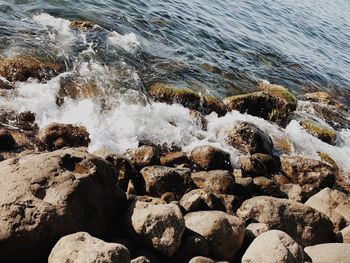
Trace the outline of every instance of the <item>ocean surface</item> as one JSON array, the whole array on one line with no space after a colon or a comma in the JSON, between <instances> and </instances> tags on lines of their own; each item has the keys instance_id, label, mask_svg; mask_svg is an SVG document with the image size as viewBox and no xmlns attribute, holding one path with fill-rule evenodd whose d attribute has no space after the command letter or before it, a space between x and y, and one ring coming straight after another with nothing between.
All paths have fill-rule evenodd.
<instances>
[{"instance_id":1,"label":"ocean surface","mask_svg":"<svg viewBox=\"0 0 350 263\"><path fill-rule=\"evenodd\" d=\"M350 133L347 128L339 132L339 141L336 146L326 144L305 132L295 120L285 129L281 129L259 118L233 112L221 118L214 114L207 117L209 123L207 131L203 131L194 123L187 109L179 105L149 104L145 91L148 84L154 82L165 82L184 87L221 98L254 90L257 81L262 80L287 86L300 98L306 91L327 90L345 104L350 106L350 0L242 0L238 1L180 0L167 1L107 0L98 1L84 0L71 1L65 0L13 0L0 2L0 57L9 57L20 54L35 55L65 60L68 71L45 83L39 83L34 80L18 84L16 90L5 98L0 98L0 107L19 111L30 110L37 114L37 121L40 127L52 121L84 124L88 129L92 138L91 151L105 146L120 151L136 147L141 140L178 145L188 151L198 144L210 143L230 151L234 157L236 150L225 144L221 130L238 120L252 121L264 130L278 137L288 137L295 145L294 153L306 155L317 158L317 151L326 151L346 169L350 169L347 158L350 154ZM56 96L60 86L60 79L70 74L78 75L81 80L97 82L103 98L66 99L63 105L56 105ZM71 20L88 20L99 26L88 32L74 31L69 26Z\"/></svg>"}]
</instances>

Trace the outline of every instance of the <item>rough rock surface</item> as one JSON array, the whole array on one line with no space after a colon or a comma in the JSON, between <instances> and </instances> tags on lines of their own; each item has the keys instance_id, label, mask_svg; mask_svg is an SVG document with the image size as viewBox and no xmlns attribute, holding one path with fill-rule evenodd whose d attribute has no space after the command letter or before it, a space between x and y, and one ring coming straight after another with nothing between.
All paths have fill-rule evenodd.
<instances>
[{"instance_id":1,"label":"rough rock surface","mask_svg":"<svg viewBox=\"0 0 350 263\"><path fill-rule=\"evenodd\" d=\"M341 240L343 243L347 243L350 244L350 226L349 226L347 227L346 227L340 231L341 236Z\"/></svg>"},{"instance_id":2,"label":"rough rock surface","mask_svg":"<svg viewBox=\"0 0 350 263\"><path fill-rule=\"evenodd\" d=\"M113 243L108 243L96 238L92 237L88 233L84 232L79 232L74 234L73 234L62 237L57 243L51 252L48 259L48 263L58 263L65 262L78 263L95 262L118 263L130 263L130 258L129 251L123 246L119 244Z\"/></svg>"},{"instance_id":3,"label":"rough rock surface","mask_svg":"<svg viewBox=\"0 0 350 263\"><path fill-rule=\"evenodd\" d=\"M296 243L289 235L281 231L277 230L272 230L258 236L252 243L247 250L244 255L242 259L242 263L303 263L303 252L301 246Z\"/></svg>"},{"instance_id":4,"label":"rough rock surface","mask_svg":"<svg viewBox=\"0 0 350 263\"><path fill-rule=\"evenodd\" d=\"M162 166L150 166L143 168L140 172L145 182L145 191L153 196L160 197L165 193L170 192L174 194L177 198L181 198L182 195L193 188L193 185L191 177L191 170L187 168L174 168Z\"/></svg>"},{"instance_id":5,"label":"rough rock surface","mask_svg":"<svg viewBox=\"0 0 350 263\"><path fill-rule=\"evenodd\" d=\"M323 244L307 247L304 250L309 257L311 258L313 263L349 263L350 261L350 244L332 243L326 243L328 244Z\"/></svg>"},{"instance_id":6,"label":"rough rock surface","mask_svg":"<svg viewBox=\"0 0 350 263\"><path fill-rule=\"evenodd\" d=\"M276 173L280 170L280 163L279 159L278 159L266 154L256 153L249 157L241 157L240 159L241 167L242 171L245 176L259 176L272 177L270 176Z\"/></svg>"},{"instance_id":7,"label":"rough rock surface","mask_svg":"<svg viewBox=\"0 0 350 263\"><path fill-rule=\"evenodd\" d=\"M326 188L321 191L308 199L305 205L309 206L323 213L329 217L333 223L336 230L340 230L346 226L350 224L350 198L345 194L341 192L336 190L331 190L330 188Z\"/></svg>"},{"instance_id":8,"label":"rough rock surface","mask_svg":"<svg viewBox=\"0 0 350 263\"><path fill-rule=\"evenodd\" d=\"M232 260L235 256L236 252L240 249L243 243L245 228L245 222L239 218L220 211L201 211L199 212L193 212L186 215L185 218L186 228L202 236L208 241L210 250L212 256L221 260Z\"/></svg>"},{"instance_id":9,"label":"rough rock surface","mask_svg":"<svg viewBox=\"0 0 350 263\"><path fill-rule=\"evenodd\" d=\"M139 170L146 166L159 165L160 163L159 151L154 147L152 146L144 145L134 150L126 152L126 156L134 166L137 170Z\"/></svg>"},{"instance_id":10,"label":"rough rock surface","mask_svg":"<svg viewBox=\"0 0 350 263\"><path fill-rule=\"evenodd\" d=\"M233 176L231 172L224 170L212 170L212 171L205 172L207 171L193 173L192 172L191 177L195 185L199 188L209 190L217 194L232 194L235 181Z\"/></svg>"},{"instance_id":11,"label":"rough rock surface","mask_svg":"<svg viewBox=\"0 0 350 263\"><path fill-rule=\"evenodd\" d=\"M197 167L202 170L214 170L219 169L228 170L232 170L232 167L230 161L230 157L229 153L226 152L215 147L208 145L203 145L205 146L201 146L197 147L191 151L190 155L192 160Z\"/></svg>"},{"instance_id":12,"label":"rough rock surface","mask_svg":"<svg viewBox=\"0 0 350 263\"><path fill-rule=\"evenodd\" d=\"M333 224L327 216L308 206L290 200L264 196L258 196L245 201L237 211L237 215L245 220L263 223L267 224L270 229L275 229L283 231L292 237L296 242L304 247L311 245L328 242L331 242L335 240L335 235L333 231Z\"/></svg>"},{"instance_id":13,"label":"rough rock surface","mask_svg":"<svg viewBox=\"0 0 350 263\"><path fill-rule=\"evenodd\" d=\"M174 166L182 164L189 164L190 162L189 158L187 156L184 152L171 152L165 155L160 158L160 164L164 166Z\"/></svg>"},{"instance_id":14,"label":"rough rock surface","mask_svg":"<svg viewBox=\"0 0 350 263\"><path fill-rule=\"evenodd\" d=\"M307 132L316 137L322 141L327 143L333 145L335 144L338 136L336 131L332 128L312 120L303 120L302 122L301 120L301 125Z\"/></svg>"},{"instance_id":15,"label":"rough rock surface","mask_svg":"<svg viewBox=\"0 0 350 263\"><path fill-rule=\"evenodd\" d=\"M126 223L132 236L133 236L135 240L151 246L158 251L167 256L172 256L180 246L183 233L185 229L185 222L180 209L176 204L163 204L155 205L150 203L139 201L134 201L130 208L126 218Z\"/></svg>"},{"instance_id":16,"label":"rough rock surface","mask_svg":"<svg viewBox=\"0 0 350 263\"><path fill-rule=\"evenodd\" d=\"M51 123L39 131L39 135L38 136L48 150L55 150L60 149L66 147L78 147L83 146L87 147L90 142L89 134L85 127L81 126L76 126L71 124L67 124Z\"/></svg>"},{"instance_id":17,"label":"rough rock surface","mask_svg":"<svg viewBox=\"0 0 350 263\"><path fill-rule=\"evenodd\" d=\"M0 257L4 262L15 261L24 258L34 260L43 256L47 256L55 243L62 236L80 231L86 231L97 237L105 237L117 230L119 218L123 213L126 200L125 195L116 185L114 167L106 161L80 150L68 149L48 153L28 155L17 159L11 159L0 163L0 226Z\"/></svg>"},{"instance_id":18,"label":"rough rock surface","mask_svg":"<svg viewBox=\"0 0 350 263\"><path fill-rule=\"evenodd\" d=\"M195 189L185 194L181 199L179 203L182 208L188 213L189 212L201 211L212 210L218 210L223 211L225 210L225 206L223 205L221 200L218 196L214 195L211 191L202 189Z\"/></svg>"}]
</instances>

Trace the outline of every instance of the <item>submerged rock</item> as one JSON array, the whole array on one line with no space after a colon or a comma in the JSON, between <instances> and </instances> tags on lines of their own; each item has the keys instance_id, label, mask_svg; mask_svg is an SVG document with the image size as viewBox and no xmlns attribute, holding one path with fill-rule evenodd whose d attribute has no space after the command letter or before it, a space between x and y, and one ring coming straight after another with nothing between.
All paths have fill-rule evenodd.
<instances>
[{"instance_id":1,"label":"submerged rock","mask_svg":"<svg viewBox=\"0 0 350 263\"><path fill-rule=\"evenodd\" d=\"M212 256L221 260L233 260L237 251L240 249L243 243L245 228L245 222L239 218L220 211L201 211L199 212L193 212L186 215L185 218L186 228L203 237L208 241L210 251Z\"/></svg>"},{"instance_id":2,"label":"submerged rock","mask_svg":"<svg viewBox=\"0 0 350 263\"><path fill-rule=\"evenodd\" d=\"M62 237L57 243L51 252L48 259L48 263L57 263L66 262L75 263L98 262L123 263L130 263L130 255L128 250L123 246L119 244L113 243L108 243L96 238L92 237L88 233L84 232L79 232L74 234L73 234Z\"/></svg>"},{"instance_id":3,"label":"submerged rock","mask_svg":"<svg viewBox=\"0 0 350 263\"><path fill-rule=\"evenodd\" d=\"M263 91L259 91L247 94L229 97L223 101L230 110L237 110L243 113L247 113L251 115L266 119L267 120L273 121L282 126L286 126L290 113L296 110L297 104L297 100L295 96L287 89L281 86L261 83L257 88Z\"/></svg>"},{"instance_id":4,"label":"submerged rock","mask_svg":"<svg viewBox=\"0 0 350 263\"><path fill-rule=\"evenodd\" d=\"M220 169L227 170L232 170L232 168L230 160L230 154L222 150L212 146L208 145L203 145L205 146L201 146L197 147L191 151L190 155L191 159L197 167L201 170L207 170L205 171L212 170Z\"/></svg>"},{"instance_id":5,"label":"submerged rock","mask_svg":"<svg viewBox=\"0 0 350 263\"><path fill-rule=\"evenodd\" d=\"M180 246L183 233L185 229L185 222L181 212L178 206L174 204L164 204L154 205L150 203L135 201L130 208L126 220L127 226L131 234L136 241L149 245L166 256L172 256Z\"/></svg>"},{"instance_id":6,"label":"submerged rock","mask_svg":"<svg viewBox=\"0 0 350 263\"><path fill-rule=\"evenodd\" d=\"M53 150L60 149L66 147L78 147L83 146L87 147L90 142L89 134L85 127L81 126L76 126L71 124L67 124L51 123L45 127L40 130L38 136L48 150Z\"/></svg>"},{"instance_id":7,"label":"submerged rock","mask_svg":"<svg viewBox=\"0 0 350 263\"><path fill-rule=\"evenodd\" d=\"M7 58L0 61L0 75L4 77L9 81L27 81L28 78L35 78L39 80L46 80L51 78L59 73L64 71L66 67L65 64L59 62L51 61L45 59L37 58L29 56L17 56L12 58Z\"/></svg>"},{"instance_id":8,"label":"submerged rock","mask_svg":"<svg viewBox=\"0 0 350 263\"><path fill-rule=\"evenodd\" d=\"M268 154L272 154L273 144L272 140L269 135L264 132L252 123L239 121L235 123L231 130L226 131L226 139L229 144L235 148L241 151L245 154L264 153Z\"/></svg>"},{"instance_id":9,"label":"submerged rock","mask_svg":"<svg viewBox=\"0 0 350 263\"><path fill-rule=\"evenodd\" d=\"M333 224L327 216L310 207L297 202L273 197L264 196L260 196L246 200L238 210L237 215L245 220L267 224L270 229L275 229L283 231L292 237L296 242L304 247L316 244L335 241L335 234L333 231Z\"/></svg>"},{"instance_id":10,"label":"submerged rock","mask_svg":"<svg viewBox=\"0 0 350 263\"><path fill-rule=\"evenodd\" d=\"M100 239L114 234L117 230L126 205L126 196L116 185L114 167L107 161L77 149L67 149L48 153L28 155L23 157L9 160L0 163L0 223L1 227L0 236L0 256L3 262L14 262L25 261L29 258L34 261L46 260L50 251L59 238L65 235L81 231L86 231Z\"/></svg>"},{"instance_id":11,"label":"submerged rock","mask_svg":"<svg viewBox=\"0 0 350 263\"><path fill-rule=\"evenodd\" d=\"M263 233L256 238L248 248L244 255L242 259L242 263L303 263L303 251L300 245L296 242L287 234L281 231L277 230L273 230Z\"/></svg>"},{"instance_id":12,"label":"submerged rock","mask_svg":"<svg viewBox=\"0 0 350 263\"><path fill-rule=\"evenodd\" d=\"M84 31L92 29L95 25L91 22L89 21L73 20L75 21L71 21L70 26L71 28L76 29L84 30Z\"/></svg>"}]
</instances>

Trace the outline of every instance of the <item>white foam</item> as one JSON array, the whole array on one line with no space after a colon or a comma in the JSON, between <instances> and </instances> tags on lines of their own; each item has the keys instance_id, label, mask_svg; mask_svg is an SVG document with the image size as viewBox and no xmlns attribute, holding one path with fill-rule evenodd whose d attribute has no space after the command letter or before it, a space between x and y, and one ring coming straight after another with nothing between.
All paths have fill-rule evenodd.
<instances>
[{"instance_id":1,"label":"white foam","mask_svg":"<svg viewBox=\"0 0 350 263\"><path fill-rule=\"evenodd\" d=\"M136 50L141 46L139 41L134 33L130 33L125 35L122 35L114 31L108 34L108 40L111 44L116 45L124 49L125 51L132 52Z\"/></svg>"}]
</instances>

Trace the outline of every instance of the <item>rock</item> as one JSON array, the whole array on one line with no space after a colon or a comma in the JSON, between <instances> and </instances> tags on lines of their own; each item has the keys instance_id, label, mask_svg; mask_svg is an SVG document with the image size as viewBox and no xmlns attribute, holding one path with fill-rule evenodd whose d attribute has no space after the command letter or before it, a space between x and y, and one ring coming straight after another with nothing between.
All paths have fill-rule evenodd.
<instances>
[{"instance_id":1,"label":"rock","mask_svg":"<svg viewBox=\"0 0 350 263\"><path fill-rule=\"evenodd\" d=\"M139 256L141 257L138 257L130 261L132 262L129 263L152 263L148 258L144 256Z\"/></svg>"},{"instance_id":2,"label":"rock","mask_svg":"<svg viewBox=\"0 0 350 263\"><path fill-rule=\"evenodd\" d=\"M152 146L144 145L134 150L126 152L126 156L137 170L141 170L143 167L155 165L159 165L160 163L159 151L154 147Z\"/></svg>"},{"instance_id":3,"label":"rock","mask_svg":"<svg viewBox=\"0 0 350 263\"><path fill-rule=\"evenodd\" d=\"M328 127L319 123L315 121L309 120L303 120L302 122L301 120L301 125L307 132L316 137L322 141L327 143L333 145L336 143L337 137L337 132L333 129L330 127Z\"/></svg>"},{"instance_id":4,"label":"rock","mask_svg":"<svg viewBox=\"0 0 350 263\"><path fill-rule=\"evenodd\" d=\"M333 167L321 161L311 159L303 157L297 156L284 156L280 158L281 162L281 170L284 176L286 176L292 183L299 184L302 188L303 192L307 198L315 194L322 189L326 187L330 187L334 186L336 173Z\"/></svg>"},{"instance_id":5,"label":"rock","mask_svg":"<svg viewBox=\"0 0 350 263\"><path fill-rule=\"evenodd\" d=\"M319 91L319 92L308 93L304 94L304 98L309 101L322 103L324 104L331 105L335 105L335 103L334 99L332 95L326 92Z\"/></svg>"},{"instance_id":6,"label":"rock","mask_svg":"<svg viewBox=\"0 0 350 263\"><path fill-rule=\"evenodd\" d=\"M345 194L341 192L336 190L332 190L329 188L325 188L319 192L308 199L305 205L309 206L323 213L328 216L333 223L336 230L340 230L350 224L350 198Z\"/></svg>"},{"instance_id":7,"label":"rock","mask_svg":"<svg viewBox=\"0 0 350 263\"><path fill-rule=\"evenodd\" d=\"M244 175L247 176L259 176L272 177L270 176L276 173L280 170L280 163L279 159L278 159L266 154L256 153L249 157L240 157L241 168Z\"/></svg>"},{"instance_id":8,"label":"rock","mask_svg":"<svg viewBox=\"0 0 350 263\"><path fill-rule=\"evenodd\" d=\"M170 192L174 194L177 198L181 198L182 195L193 188L192 186L193 184L191 178L191 170L187 168L173 168L162 166L150 166L142 169L140 172L145 182L146 192L154 196L159 197L165 193Z\"/></svg>"},{"instance_id":9,"label":"rock","mask_svg":"<svg viewBox=\"0 0 350 263\"><path fill-rule=\"evenodd\" d=\"M312 262L317 263L336 263L349 263L350 261L350 244L333 243L329 243L327 244L323 244L307 247L304 250L308 256L312 259Z\"/></svg>"},{"instance_id":10,"label":"rock","mask_svg":"<svg viewBox=\"0 0 350 263\"><path fill-rule=\"evenodd\" d=\"M186 227L193 232L198 234L205 238L208 242L211 253L212 256L221 260L232 260L235 256L236 252L240 249L243 243L245 229L245 225L244 221L235 216L229 215L220 211L201 211L199 212L193 212L185 215L185 221Z\"/></svg>"},{"instance_id":11,"label":"rock","mask_svg":"<svg viewBox=\"0 0 350 263\"><path fill-rule=\"evenodd\" d=\"M225 207L222 203L221 199L217 196L212 193L211 191L202 189L196 189L187 193L182 197L180 201L180 205L186 212L186 213L198 211L212 210L216 210L225 211Z\"/></svg>"},{"instance_id":12,"label":"rock","mask_svg":"<svg viewBox=\"0 0 350 263\"><path fill-rule=\"evenodd\" d=\"M48 150L55 150L60 149L66 147L78 147L82 146L87 147L90 142L89 134L85 127L81 126L76 126L71 124L67 124L51 123L45 127L40 130L38 136L39 138Z\"/></svg>"},{"instance_id":13,"label":"rock","mask_svg":"<svg viewBox=\"0 0 350 263\"><path fill-rule=\"evenodd\" d=\"M205 172L207 171L193 173L192 172L191 177L195 185L199 188L209 190L213 192L213 193L222 194L231 194L233 191L233 186L235 182L234 178L231 172L224 170L212 170L212 171Z\"/></svg>"},{"instance_id":14,"label":"rock","mask_svg":"<svg viewBox=\"0 0 350 263\"><path fill-rule=\"evenodd\" d=\"M36 124L35 125L36 116L35 114L29 111L26 111L19 113L16 117L17 126L22 129L32 131L32 130L36 131L38 128Z\"/></svg>"},{"instance_id":15,"label":"rock","mask_svg":"<svg viewBox=\"0 0 350 263\"><path fill-rule=\"evenodd\" d=\"M182 164L189 164L190 162L189 158L187 156L184 152L171 152L165 155L160 158L160 164L164 166L174 166Z\"/></svg>"},{"instance_id":16,"label":"rock","mask_svg":"<svg viewBox=\"0 0 350 263\"><path fill-rule=\"evenodd\" d=\"M220 195L216 195L221 199L221 201L224 206L225 210L224 210L227 214L234 215L236 210L237 210L241 203L241 199L233 195L223 194L218 194ZM217 210L222 210L220 209L214 209Z\"/></svg>"},{"instance_id":17,"label":"rock","mask_svg":"<svg viewBox=\"0 0 350 263\"><path fill-rule=\"evenodd\" d=\"M39 80L46 80L61 72L65 70L66 66L62 63L55 62L29 56L17 56L13 58L7 58L0 61L0 75L4 77L9 81L27 81L28 78L35 78Z\"/></svg>"},{"instance_id":18,"label":"rock","mask_svg":"<svg viewBox=\"0 0 350 263\"><path fill-rule=\"evenodd\" d=\"M194 121L197 126L201 127L202 130L206 130L207 128L208 122L206 118L205 118L203 114L198 111L194 110L190 110L189 112L191 117L192 117Z\"/></svg>"},{"instance_id":19,"label":"rock","mask_svg":"<svg viewBox=\"0 0 350 263\"><path fill-rule=\"evenodd\" d=\"M297 100L294 95L285 88L281 86L275 85L271 85L261 84L258 88L264 91L259 91L247 94L229 97L223 100L229 110L235 110L272 121L273 121L282 126L286 126L288 119L290 113L296 110Z\"/></svg>"},{"instance_id":20,"label":"rock","mask_svg":"<svg viewBox=\"0 0 350 263\"><path fill-rule=\"evenodd\" d=\"M251 241L250 243L257 237L262 234L269 231L269 226L263 223L251 223L246 227L245 234L245 239L249 239Z\"/></svg>"},{"instance_id":21,"label":"rock","mask_svg":"<svg viewBox=\"0 0 350 263\"><path fill-rule=\"evenodd\" d=\"M227 112L226 105L222 102L215 98L210 96L202 96L202 102L201 106L199 110L204 114L210 114L211 112L215 112L219 115L217 116L224 116Z\"/></svg>"},{"instance_id":22,"label":"rock","mask_svg":"<svg viewBox=\"0 0 350 263\"><path fill-rule=\"evenodd\" d=\"M88 21L75 20L71 22L70 25L71 28L76 29L82 30L84 31L92 29L94 26L94 24L93 23Z\"/></svg>"},{"instance_id":23,"label":"rock","mask_svg":"<svg viewBox=\"0 0 350 263\"><path fill-rule=\"evenodd\" d=\"M201 256L198 256L193 258L187 263L215 263L215 261L209 258Z\"/></svg>"},{"instance_id":24,"label":"rock","mask_svg":"<svg viewBox=\"0 0 350 263\"><path fill-rule=\"evenodd\" d=\"M59 238L65 235L81 231L85 231L99 238L106 238L116 233L118 229L120 218L124 211L126 204L125 194L116 185L114 167L107 161L77 149L68 149L47 153L26 155L20 158L12 159L0 163L0 223L1 227L0 236L0 259L5 262L12 262L25 261L29 258L35 262L46 259L52 248Z\"/></svg>"},{"instance_id":25,"label":"rock","mask_svg":"<svg viewBox=\"0 0 350 263\"><path fill-rule=\"evenodd\" d=\"M226 139L229 144L235 148L239 150L245 154L264 153L268 154L272 154L273 146L272 140L269 135L265 133L252 123L247 122L237 121L231 129L226 131Z\"/></svg>"},{"instance_id":26,"label":"rock","mask_svg":"<svg viewBox=\"0 0 350 263\"><path fill-rule=\"evenodd\" d=\"M232 170L232 168L230 160L230 154L224 151L212 146L208 145L203 145L205 146L199 146L192 150L190 154L191 158L194 163L199 169L208 171L209 170L215 170L219 169L226 170Z\"/></svg>"},{"instance_id":27,"label":"rock","mask_svg":"<svg viewBox=\"0 0 350 263\"><path fill-rule=\"evenodd\" d=\"M346 227L340 231L341 236L341 240L343 243L347 243L350 244L350 226L348 226Z\"/></svg>"},{"instance_id":28,"label":"rock","mask_svg":"<svg viewBox=\"0 0 350 263\"><path fill-rule=\"evenodd\" d=\"M154 204L139 201L135 201L130 208L126 219L128 228L130 229L131 234L136 241L149 245L166 256L172 256L180 246L183 233L185 229L185 223L181 212L178 206L174 204L166 204L152 205Z\"/></svg>"},{"instance_id":29,"label":"rock","mask_svg":"<svg viewBox=\"0 0 350 263\"><path fill-rule=\"evenodd\" d=\"M303 197L302 188L299 186L300 185L287 183L280 186L280 190L288 196L288 199L292 200L292 201L304 203L307 198L304 195Z\"/></svg>"},{"instance_id":30,"label":"rock","mask_svg":"<svg viewBox=\"0 0 350 263\"><path fill-rule=\"evenodd\" d=\"M7 130L2 129L1 131L0 129L0 151L8 151L13 150L16 146L17 144L15 139L9 131Z\"/></svg>"},{"instance_id":31,"label":"rock","mask_svg":"<svg viewBox=\"0 0 350 263\"><path fill-rule=\"evenodd\" d=\"M243 256L242 263L303 263L303 251L301 247L287 234L281 231L277 230L270 230L269 232L263 233L256 238L249 247Z\"/></svg>"},{"instance_id":32,"label":"rock","mask_svg":"<svg viewBox=\"0 0 350 263\"><path fill-rule=\"evenodd\" d=\"M235 183L233 189L233 194L240 197L248 197L252 196L254 189L254 182L252 178L248 177L246 178L237 178L235 179Z\"/></svg>"},{"instance_id":33,"label":"rock","mask_svg":"<svg viewBox=\"0 0 350 263\"><path fill-rule=\"evenodd\" d=\"M260 177L255 177L253 180L254 185L253 190L254 195L263 195L279 197L285 197L285 195L284 193L280 191L279 185L277 184L272 180L262 176Z\"/></svg>"},{"instance_id":34,"label":"rock","mask_svg":"<svg viewBox=\"0 0 350 263\"><path fill-rule=\"evenodd\" d=\"M350 113L339 109L335 106L331 106L317 103L312 103L312 105L314 109L314 114L328 123L334 130L349 129L350 127Z\"/></svg>"},{"instance_id":35,"label":"rock","mask_svg":"<svg viewBox=\"0 0 350 263\"><path fill-rule=\"evenodd\" d=\"M172 257L171 262L178 263L188 263L193 257L200 256L209 256L210 253L209 248L208 242L206 239L199 235L190 235L184 239L181 245L181 246L174 256Z\"/></svg>"},{"instance_id":36,"label":"rock","mask_svg":"<svg viewBox=\"0 0 350 263\"><path fill-rule=\"evenodd\" d=\"M69 262L74 263L97 262L125 263L130 263L130 255L128 250L123 246L119 244L113 243L108 243L96 238L95 238L84 232L79 232L74 234L73 234L62 237L57 243L51 252L48 259L48 263L54 263Z\"/></svg>"},{"instance_id":37,"label":"rock","mask_svg":"<svg viewBox=\"0 0 350 263\"><path fill-rule=\"evenodd\" d=\"M258 196L245 201L237 211L238 216L249 222L255 222L264 223L268 225L270 229L275 229L283 231L292 237L296 242L304 247L311 245L328 242L331 242L335 240L335 235L333 231L333 225L329 218L325 215L312 208L302 204L285 199L265 196Z\"/></svg>"},{"instance_id":38,"label":"rock","mask_svg":"<svg viewBox=\"0 0 350 263\"><path fill-rule=\"evenodd\" d=\"M12 84L4 78L0 77L0 90L11 90L15 88L13 84Z\"/></svg>"}]
</instances>

